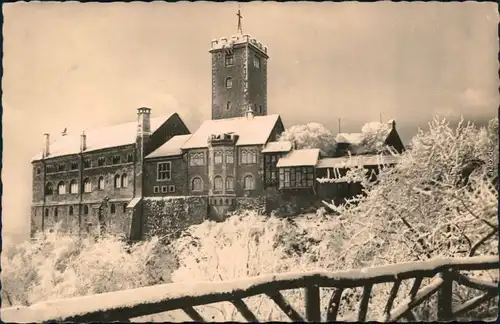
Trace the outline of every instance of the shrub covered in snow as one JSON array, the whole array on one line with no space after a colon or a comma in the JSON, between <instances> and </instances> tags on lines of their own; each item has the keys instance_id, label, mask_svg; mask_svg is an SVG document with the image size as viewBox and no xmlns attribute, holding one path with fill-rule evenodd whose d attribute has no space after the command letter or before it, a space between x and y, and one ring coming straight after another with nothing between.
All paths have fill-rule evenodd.
<instances>
[{"instance_id":1,"label":"shrub covered in snow","mask_svg":"<svg viewBox=\"0 0 500 324\"><path fill-rule=\"evenodd\" d=\"M175 259L167 248L159 244L156 238L130 246L125 242L113 236L104 237L96 241L92 238L80 238L56 231L41 233L32 241L25 242L2 251L2 307L7 307L11 305L28 305L41 301L52 299L80 296L139 287L163 283L170 281L170 273L176 266Z\"/></svg>"},{"instance_id":2,"label":"shrub covered in snow","mask_svg":"<svg viewBox=\"0 0 500 324\"><path fill-rule=\"evenodd\" d=\"M336 144L334 134L319 123L310 123L303 125L295 125L285 130L278 140L295 142L297 149L319 148L323 154L329 154L335 150Z\"/></svg>"}]
</instances>

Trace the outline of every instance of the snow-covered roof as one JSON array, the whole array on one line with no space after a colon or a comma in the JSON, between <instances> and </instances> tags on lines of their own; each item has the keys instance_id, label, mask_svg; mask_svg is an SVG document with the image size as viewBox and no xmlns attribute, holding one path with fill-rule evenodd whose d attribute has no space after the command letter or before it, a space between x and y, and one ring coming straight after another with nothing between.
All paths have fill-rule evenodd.
<instances>
[{"instance_id":1,"label":"snow-covered roof","mask_svg":"<svg viewBox=\"0 0 500 324\"><path fill-rule=\"evenodd\" d=\"M280 158L277 163L277 167L283 167L306 166L316 166L319 158L320 149L301 149L299 150L293 150L285 156Z\"/></svg>"},{"instance_id":2,"label":"snow-covered roof","mask_svg":"<svg viewBox=\"0 0 500 324\"><path fill-rule=\"evenodd\" d=\"M338 143L347 143L355 145L360 145L363 138L363 134L361 133L338 133L335 140Z\"/></svg>"},{"instance_id":3,"label":"snow-covered roof","mask_svg":"<svg viewBox=\"0 0 500 324\"><path fill-rule=\"evenodd\" d=\"M93 151L113 147L122 146L135 143L137 134L137 121L87 130L84 130L86 137L86 148L85 152ZM48 158L80 153L80 136L81 132L70 133L64 136L60 135L50 144ZM155 131L169 119L172 115L156 117L150 119L151 132ZM33 161L42 159L44 153L40 152L31 160Z\"/></svg>"},{"instance_id":4,"label":"snow-covered roof","mask_svg":"<svg viewBox=\"0 0 500 324\"><path fill-rule=\"evenodd\" d=\"M373 166L398 163L400 161L400 157L395 156L391 155L358 155L356 156L347 156L343 157L327 158L320 159L316 167L317 168L349 168L359 166Z\"/></svg>"},{"instance_id":5,"label":"snow-covered roof","mask_svg":"<svg viewBox=\"0 0 500 324\"><path fill-rule=\"evenodd\" d=\"M181 148L192 135L191 133L186 135L178 135L173 137L157 149L145 157L147 158L161 157L176 156L182 154Z\"/></svg>"},{"instance_id":6,"label":"snow-covered roof","mask_svg":"<svg viewBox=\"0 0 500 324\"><path fill-rule=\"evenodd\" d=\"M134 208L142 199L142 197L136 197L132 199L127 206L127 208Z\"/></svg>"},{"instance_id":7,"label":"snow-covered roof","mask_svg":"<svg viewBox=\"0 0 500 324\"><path fill-rule=\"evenodd\" d=\"M242 117L214 120L206 120L200 127L183 146L182 149L203 148L207 147L208 143L208 139L211 135L224 133L228 134L232 133L239 136L236 144L237 146L250 145L262 145L266 143L272 131L279 119L279 115L275 114L276 115L259 116L255 116L251 118Z\"/></svg>"},{"instance_id":8,"label":"snow-covered roof","mask_svg":"<svg viewBox=\"0 0 500 324\"><path fill-rule=\"evenodd\" d=\"M262 151L262 153L266 153L285 152L289 152L292 148L292 142L288 141L277 141L275 142L268 142L265 147Z\"/></svg>"}]
</instances>

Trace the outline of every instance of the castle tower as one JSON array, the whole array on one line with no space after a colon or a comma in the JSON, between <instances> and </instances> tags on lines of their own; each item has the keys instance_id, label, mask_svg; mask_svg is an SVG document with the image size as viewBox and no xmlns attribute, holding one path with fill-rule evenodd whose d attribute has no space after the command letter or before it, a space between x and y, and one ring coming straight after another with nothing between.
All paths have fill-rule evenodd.
<instances>
[{"instance_id":1,"label":"castle tower","mask_svg":"<svg viewBox=\"0 0 500 324\"><path fill-rule=\"evenodd\" d=\"M267 61L269 57L267 54L267 48L255 39L247 35L242 33L241 22L242 17L238 9L238 29L237 34L228 39L224 38L212 41L210 52L212 55L212 119L220 119L238 117L243 117L250 108L256 116L262 116L267 115Z\"/></svg>"}]
</instances>

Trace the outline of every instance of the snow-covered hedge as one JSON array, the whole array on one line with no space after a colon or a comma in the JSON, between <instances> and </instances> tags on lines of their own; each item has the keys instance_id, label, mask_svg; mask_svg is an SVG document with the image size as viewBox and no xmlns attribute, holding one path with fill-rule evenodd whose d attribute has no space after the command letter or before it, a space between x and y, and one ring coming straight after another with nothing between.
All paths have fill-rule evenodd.
<instances>
[{"instance_id":1,"label":"snow-covered hedge","mask_svg":"<svg viewBox=\"0 0 500 324\"><path fill-rule=\"evenodd\" d=\"M304 125L295 125L285 130L281 135L279 139L281 141L286 141L295 142L297 150L298 149L319 148L323 154L330 154L336 149L335 135L321 124L319 123L309 123Z\"/></svg>"},{"instance_id":2,"label":"snow-covered hedge","mask_svg":"<svg viewBox=\"0 0 500 324\"><path fill-rule=\"evenodd\" d=\"M140 287L161 283L170 282L170 273L176 266L175 259L167 248L159 244L156 238L130 246L125 242L114 236L103 237L97 241L92 238L80 238L60 232L57 229L53 232L40 233L33 241L29 241L16 245L12 245L2 251L2 307L7 307L11 305L28 305L45 300L87 295Z\"/></svg>"}]
</instances>

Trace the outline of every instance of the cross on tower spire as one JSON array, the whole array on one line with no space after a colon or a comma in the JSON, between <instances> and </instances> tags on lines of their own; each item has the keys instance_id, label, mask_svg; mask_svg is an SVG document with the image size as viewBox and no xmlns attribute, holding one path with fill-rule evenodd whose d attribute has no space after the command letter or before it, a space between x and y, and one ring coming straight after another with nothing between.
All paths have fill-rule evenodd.
<instances>
[{"instance_id":1,"label":"cross on tower spire","mask_svg":"<svg viewBox=\"0 0 500 324\"><path fill-rule=\"evenodd\" d=\"M238 19L238 23L237 32L240 34L242 34L242 28L241 19L243 18L241 14L240 9L238 9L237 15Z\"/></svg>"}]
</instances>

